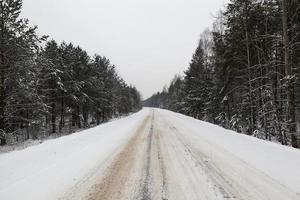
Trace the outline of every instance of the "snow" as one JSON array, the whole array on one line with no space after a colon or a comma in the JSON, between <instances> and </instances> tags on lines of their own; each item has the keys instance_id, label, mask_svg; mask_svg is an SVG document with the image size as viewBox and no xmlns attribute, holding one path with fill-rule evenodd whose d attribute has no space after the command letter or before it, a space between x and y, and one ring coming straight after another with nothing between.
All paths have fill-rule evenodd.
<instances>
[{"instance_id":1,"label":"snow","mask_svg":"<svg viewBox=\"0 0 300 200\"><path fill-rule=\"evenodd\" d=\"M56 139L50 140L38 145L29 147L25 149L8 153L0 154L0 199L9 200L38 200L57 199L61 197L79 182L101 166L124 145L128 142L144 119L150 112L150 108L144 108L143 110L130 116L83 131ZM221 164L228 163L223 170L230 170L230 165L234 165L242 162L246 165L264 174L273 180L292 190L296 193L300 194L300 150L244 135L201 121L180 114L165 110L159 109L154 109L158 115L158 119L164 119L171 122L190 141L192 145L210 153L212 160L220 161ZM245 173L242 168L242 164L238 173Z\"/></svg>"},{"instance_id":2,"label":"snow","mask_svg":"<svg viewBox=\"0 0 300 200\"><path fill-rule=\"evenodd\" d=\"M185 133L191 137L194 142L200 144L201 140L205 140L213 146L208 148L221 148L224 152L228 152L235 156L244 162L267 175L281 184L293 190L300 195L300 150L294 148L263 140L253 137L231 131L210 123L205 122L180 114L164 110L162 112L168 120L180 127L184 127L185 129ZM190 130L186 130L186 126Z\"/></svg>"},{"instance_id":3,"label":"snow","mask_svg":"<svg viewBox=\"0 0 300 200\"><path fill-rule=\"evenodd\" d=\"M80 180L87 176L94 167L100 165L115 151L123 144L127 142L138 125L147 113L147 109L128 117L101 125L97 127L93 128L67 136L47 141L39 145L33 146L23 150L2 154L0 156L0 200L16 200L20 199L27 200L39 200L56 199L63 195L64 193Z\"/></svg>"},{"instance_id":4,"label":"snow","mask_svg":"<svg viewBox=\"0 0 300 200\"><path fill-rule=\"evenodd\" d=\"M21 150L29 147L32 146L39 144L43 142L43 140L37 139L38 140L28 139L30 140L25 140L25 141L13 144L6 145L2 146L0 146L0 154L9 152L17 150ZM48 139L50 139L49 137ZM53 139L52 137L51 139Z\"/></svg>"}]
</instances>

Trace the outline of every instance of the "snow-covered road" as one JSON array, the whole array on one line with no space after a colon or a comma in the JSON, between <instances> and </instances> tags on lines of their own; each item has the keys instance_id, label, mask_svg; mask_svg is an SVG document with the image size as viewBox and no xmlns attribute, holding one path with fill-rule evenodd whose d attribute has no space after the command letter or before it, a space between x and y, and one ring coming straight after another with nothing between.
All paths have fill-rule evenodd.
<instances>
[{"instance_id":1,"label":"snow-covered road","mask_svg":"<svg viewBox=\"0 0 300 200\"><path fill-rule=\"evenodd\" d=\"M169 200L182 199L191 200L208 199L237 199L262 200L266 199L279 200L300 199L300 151L298 150L243 135L182 115L165 110L145 108L140 112L130 116L95 128L47 142L23 150L0 155L0 199L11 200L26 199L30 200L51 199L78 199L101 200L110 199Z\"/></svg>"}]
</instances>

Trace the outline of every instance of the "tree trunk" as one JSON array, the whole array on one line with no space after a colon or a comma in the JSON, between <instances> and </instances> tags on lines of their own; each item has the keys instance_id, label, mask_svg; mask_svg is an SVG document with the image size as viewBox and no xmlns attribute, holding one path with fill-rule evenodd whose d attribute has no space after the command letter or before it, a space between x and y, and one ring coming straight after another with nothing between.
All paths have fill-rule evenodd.
<instances>
[{"instance_id":1,"label":"tree trunk","mask_svg":"<svg viewBox=\"0 0 300 200\"><path fill-rule=\"evenodd\" d=\"M298 147L297 140L296 132L295 111L295 104L294 87L293 82L294 81L290 80L293 74L292 75L292 70L291 66L289 62L289 43L288 26L287 5L287 0L282 0L282 14L283 34L284 55L284 69L286 78L287 96L287 117L288 131L290 136L291 134L291 140L292 146L296 148Z\"/></svg>"},{"instance_id":2,"label":"tree trunk","mask_svg":"<svg viewBox=\"0 0 300 200\"><path fill-rule=\"evenodd\" d=\"M3 61L2 60L3 57L0 51L1 56L0 57L1 57L0 70L1 78L0 76L1 81L0 90L0 130L4 130L5 128L5 117L4 119L5 112L4 114L5 110L5 96L4 79L5 77L4 76Z\"/></svg>"},{"instance_id":3,"label":"tree trunk","mask_svg":"<svg viewBox=\"0 0 300 200\"><path fill-rule=\"evenodd\" d=\"M101 115L102 115L102 123L106 122L105 121L105 112L103 108Z\"/></svg>"},{"instance_id":4,"label":"tree trunk","mask_svg":"<svg viewBox=\"0 0 300 200\"><path fill-rule=\"evenodd\" d=\"M86 108L85 107L84 105L83 108L83 112L82 110L83 114L83 127L86 128L88 127L88 113Z\"/></svg>"},{"instance_id":5,"label":"tree trunk","mask_svg":"<svg viewBox=\"0 0 300 200\"><path fill-rule=\"evenodd\" d=\"M76 118L77 120L76 119L78 127L80 129L82 126L81 125L80 112L80 108L81 107L77 106L76 111Z\"/></svg>"},{"instance_id":6,"label":"tree trunk","mask_svg":"<svg viewBox=\"0 0 300 200\"><path fill-rule=\"evenodd\" d=\"M72 123L71 124L73 128L76 124L76 117L75 110L73 110L72 113L72 121L71 119Z\"/></svg>"},{"instance_id":7,"label":"tree trunk","mask_svg":"<svg viewBox=\"0 0 300 200\"><path fill-rule=\"evenodd\" d=\"M26 125L26 139L29 140L30 138L29 122L27 120ZM29 112L30 111L26 110L26 118L29 119Z\"/></svg>"},{"instance_id":8,"label":"tree trunk","mask_svg":"<svg viewBox=\"0 0 300 200\"><path fill-rule=\"evenodd\" d=\"M62 128L63 128L65 124L64 113L64 93L62 90L61 95L61 104L60 117L59 130L60 134L62 132Z\"/></svg>"},{"instance_id":9,"label":"tree trunk","mask_svg":"<svg viewBox=\"0 0 300 200\"><path fill-rule=\"evenodd\" d=\"M250 56L250 43L249 39L248 26L247 28L248 20L246 16L246 20L244 23L245 33L246 41L247 59L247 65L248 75L247 73L249 91L249 95L250 113L250 133L248 134L252 134L254 132L255 128L255 124L254 107L253 100L252 89L253 89L251 81L252 81L251 65ZM246 11L246 15L248 15L247 12L247 4L245 9Z\"/></svg>"},{"instance_id":10,"label":"tree trunk","mask_svg":"<svg viewBox=\"0 0 300 200\"><path fill-rule=\"evenodd\" d=\"M2 21L1 26L1 33L0 38L1 42L0 51L0 89L0 131L5 129L5 117L4 119L5 111L5 89L4 85L5 75L5 67L4 48L3 50L4 44L4 20L0 20ZM2 16L0 17L3 18L4 18L3 13L3 5L1 1L0 7ZM4 142L2 138L1 143L6 143L5 140Z\"/></svg>"},{"instance_id":11,"label":"tree trunk","mask_svg":"<svg viewBox=\"0 0 300 200\"><path fill-rule=\"evenodd\" d=\"M96 122L98 126L100 123L100 118L101 114L98 110L96 113Z\"/></svg>"},{"instance_id":12,"label":"tree trunk","mask_svg":"<svg viewBox=\"0 0 300 200\"><path fill-rule=\"evenodd\" d=\"M56 133L56 116L55 109L56 111L56 106L55 102L53 102L51 108L52 112L51 110L51 121L52 129L52 133Z\"/></svg>"}]
</instances>

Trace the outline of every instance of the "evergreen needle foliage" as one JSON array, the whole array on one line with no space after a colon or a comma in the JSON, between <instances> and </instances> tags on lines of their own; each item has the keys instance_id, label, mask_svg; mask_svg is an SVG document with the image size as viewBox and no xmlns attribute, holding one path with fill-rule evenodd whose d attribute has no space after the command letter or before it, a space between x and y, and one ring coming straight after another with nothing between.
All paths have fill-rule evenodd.
<instances>
[{"instance_id":1,"label":"evergreen needle foliage","mask_svg":"<svg viewBox=\"0 0 300 200\"><path fill-rule=\"evenodd\" d=\"M140 109L140 95L135 87L127 85L121 77L116 73L115 68L106 57L97 55L90 57L87 52L78 46L64 43L58 44L53 40L47 42L47 37L38 37L36 33L37 27L29 27L28 20L19 18L22 6L22 0L0 0L0 137L1 145L7 144L8 137L13 142L26 139L44 137L54 133L70 132L77 128L84 128L107 121L113 117L126 114ZM46 41L45 45L40 44Z\"/></svg>"},{"instance_id":2,"label":"evergreen needle foliage","mask_svg":"<svg viewBox=\"0 0 300 200\"><path fill-rule=\"evenodd\" d=\"M212 31L206 30L202 35L189 67L183 77L176 76L168 88L154 95L145 101L144 105L165 108L192 116L199 119L205 120L242 133L268 140L277 141L285 145L289 144L295 147L300 147L300 135L299 131L300 115L300 5L298 0L231 0L223 11L217 17Z\"/></svg>"}]
</instances>

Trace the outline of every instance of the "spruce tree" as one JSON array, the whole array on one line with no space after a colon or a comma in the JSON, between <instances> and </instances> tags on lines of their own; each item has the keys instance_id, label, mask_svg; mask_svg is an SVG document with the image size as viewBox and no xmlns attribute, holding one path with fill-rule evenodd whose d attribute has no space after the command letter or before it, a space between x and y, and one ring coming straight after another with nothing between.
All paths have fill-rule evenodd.
<instances>
[{"instance_id":1,"label":"spruce tree","mask_svg":"<svg viewBox=\"0 0 300 200\"><path fill-rule=\"evenodd\" d=\"M27 19L20 19L19 17L22 5L22 0L1 0L0 5L0 77L0 129L2 133L9 132L13 132L17 127L24 128L25 125L28 128L30 121L29 111L33 108L29 108L33 102L32 99L21 99L18 97L33 97L32 95L24 94L24 92L35 93L35 91L24 90L22 89L32 88L34 83L29 80L34 79L34 57L35 53L39 48L39 43L43 38L39 38L35 32L37 27L29 27ZM26 82L24 75L31 76ZM2 136L1 144L6 143Z\"/></svg>"}]
</instances>

